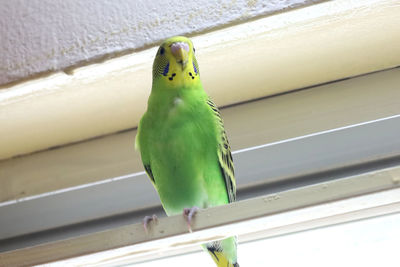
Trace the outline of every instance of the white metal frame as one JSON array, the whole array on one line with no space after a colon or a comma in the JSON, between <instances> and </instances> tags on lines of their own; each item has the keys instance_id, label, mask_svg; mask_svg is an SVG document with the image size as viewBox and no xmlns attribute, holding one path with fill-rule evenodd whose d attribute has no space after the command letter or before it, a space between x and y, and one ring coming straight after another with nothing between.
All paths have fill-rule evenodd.
<instances>
[{"instance_id":1,"label":"white metal frame","mask_svg":"<svg viewBox=\"0 0 400 267\"><path fill-rule=\"evenodd\" d=\"M134 130L1 162L0 167L2 183L11 186L0 188L0 265L27 265L96 253L95 258L111 264L109 255L115 255L115 262L127 260L126 253L138 253L131 261L151 260L157 255L187 251L187 245L238 233L242 241L384 214L398 212L400 148L400 91L398 87L400 68L381 72L225 108L222 112L233 145L239 193L239 199L255 198L200 212L196 218L193 234L186 234L187 229L181 217L162 218L149 236L145 236L139 222L145 215L162 213L156 193L142 170L139 157L133 151ZM23 198L6 189L28 191ZM89 263L94 259L92 255L78 260ZM298 214L292 218L304 219L290 221L290 214ZM69 187L65 183L70 181L79 181ZM165 248L175 244L175 252ZM265 223L276 221L275 226ZM47 181L58 181L52 185ZM66 176L65 170L71 170Z\"/></svg>"},{"instance_id":2,"label":"white metal frame","mask_svg":"<svg viewBox=\"0 0 400 267\"><path fill-rule=\"evenodd\" d=\"M255 239L328 225L356 220L375 216L400 212L400 167L393 167L324 183L300 188L252 199L245 200L227 205L199 211L192 226L193 232L189 233L184 218L180 215L164 218L160 218L158 222L151 224L149 234L145 232L141 223L122 227L78 237L7 252L0 254L0 265L8 266L21 265L31 265L89 254L91 255L69 260L62 263L69 265L75 264L84 265L100 263L104 265L111 265L117 261L125 260L128 256L133 263L135 257L143 261L143 255L155 257L158 251L170 248L184 248L189 245L203 243L210 240L220 239L233 234L248 235L246 239Z\"/></svg>"}]
</instances>

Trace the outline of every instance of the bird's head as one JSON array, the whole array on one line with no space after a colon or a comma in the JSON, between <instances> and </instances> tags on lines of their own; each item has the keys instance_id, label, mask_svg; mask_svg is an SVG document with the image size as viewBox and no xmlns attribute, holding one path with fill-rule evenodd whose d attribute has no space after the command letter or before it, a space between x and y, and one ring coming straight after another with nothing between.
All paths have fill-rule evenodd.
<instances>
[{"instance_id":1,"label":"bird's head","mask_svg":"<svg viewBox=\"0 0 400 267\"><path fill-rule=\"evenodd\" d=\"M172 37L164 41L159 48L155 57L153 65L153 82L160 82L164 84L170 85L173 87L186 87L199 82L199 68L194 54L195 50L192 43L188 38L181 36L175 36L177 37Z\"/></svg>"}]
</instances>

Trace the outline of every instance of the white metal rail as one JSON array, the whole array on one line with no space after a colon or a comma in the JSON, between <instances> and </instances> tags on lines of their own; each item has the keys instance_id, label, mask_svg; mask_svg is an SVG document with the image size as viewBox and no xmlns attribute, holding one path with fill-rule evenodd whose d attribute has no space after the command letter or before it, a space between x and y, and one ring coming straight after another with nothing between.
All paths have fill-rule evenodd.
<instances>
[{"instance_id":1,"label":"white metal rail","mask_svg":"<svg viewBox=\"0 0 400 267\"><path fill-rule=\"evenodd\" d=\"M129 257L133 263L134 258L156 253L168 247L173 248L183 248L189 245L222 238L234 234L244 235L251 234L253 239L328 225L381 215L400 212L400 167L394 167L319 184L300 188L234 203L227 205L199 211L193 224L194 233L188 233L187 225L181 215L159 219L158 223L151 224L150 232L146 234L141 223L117 228L70 239L53 242L8 252L0 253L0 266L9 266L31 265L90 254L90 256L70 260L62 263L67 265L76 264L85 265L98 263L107 264Z\"/></svg>"}]
</instances>

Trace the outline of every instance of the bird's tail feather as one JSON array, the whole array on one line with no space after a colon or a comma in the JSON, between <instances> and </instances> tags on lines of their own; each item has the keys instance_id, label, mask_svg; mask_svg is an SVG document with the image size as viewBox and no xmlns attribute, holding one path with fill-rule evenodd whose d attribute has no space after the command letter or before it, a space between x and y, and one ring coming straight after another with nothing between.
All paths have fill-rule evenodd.
<instances>
[{"instance_id":1,"label":"bird's tail feather","mask_svg":"<svg viewBox=\"0 0 400 267\"><path fill-rule=\"evenodd\" d=\"M223 252L214 251L212 252L209 251L209 252L217 266L218 267L239 267L239 264L237 263L231 263L224 254Z\"/></svg>"},{"instance_id":2,"label":"bird's tail feather","mask_svg":"<svg viewBox=\"0 0 400 267\"><path fill-rule=\"evenodd\" d=\"M231 237L224 240L218 241L216 241L203 245L203 247L211 256L215 263L216 263L217 267L239 267L239 265L236 261L236 237Z\"/></svg>"}]
</instances>

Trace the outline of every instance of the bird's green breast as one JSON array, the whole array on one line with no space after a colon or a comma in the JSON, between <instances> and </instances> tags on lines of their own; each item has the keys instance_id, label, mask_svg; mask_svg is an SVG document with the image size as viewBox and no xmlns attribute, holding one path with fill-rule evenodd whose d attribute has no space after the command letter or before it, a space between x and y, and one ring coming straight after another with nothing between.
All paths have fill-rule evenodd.
<instances>
[{"instance_id":1,"label":"bird's green breast","mask_svg":"<svg viewBox=\"0 0 400 267\"><path fill-rule=\"evenodd\" d=\"M219 165L217 151L218 144L216 122L210 109L206 102L207 96L202 89L196 90L181 90L174 93L168 92L150 97L148 110L141 123L140 130L140 146L142 155L149 161L155 182L155 186L165 209L168 215L181 213L183 208L196 206L201 208L223 204L228 202L226 189Z\"/></svg>"}]
</instances>

